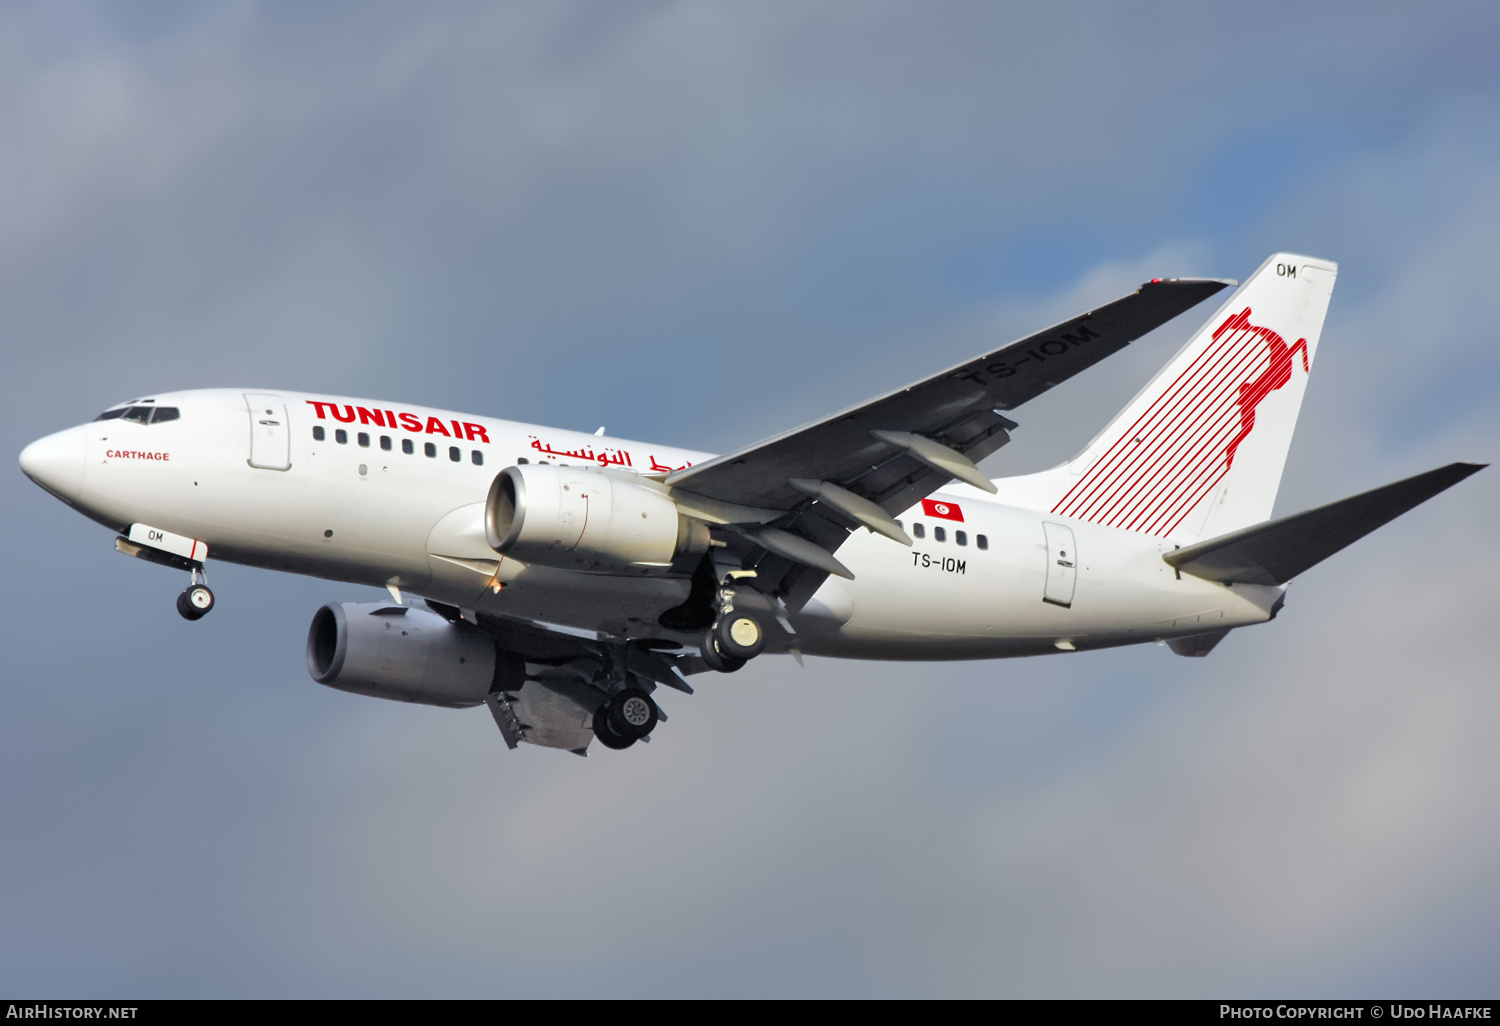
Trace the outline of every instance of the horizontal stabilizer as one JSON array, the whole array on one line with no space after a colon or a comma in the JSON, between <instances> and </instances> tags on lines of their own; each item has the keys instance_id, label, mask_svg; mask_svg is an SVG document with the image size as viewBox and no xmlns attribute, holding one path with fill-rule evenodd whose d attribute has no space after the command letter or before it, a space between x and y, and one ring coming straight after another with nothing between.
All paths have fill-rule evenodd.
<instances>
[{"instance_id":1,"label":"horizontal stabilizer","mask_svg":"<svg viewBox=\"0 0 1500 1026\"><path fill-rule=\"evenodd\" d=\"M1482 464L1456 463L1321 507L1250 527L1164 554L1165 561L1180 571L1215 582L1280 585L1482 468Z\"/></svg>"}]
</instances>

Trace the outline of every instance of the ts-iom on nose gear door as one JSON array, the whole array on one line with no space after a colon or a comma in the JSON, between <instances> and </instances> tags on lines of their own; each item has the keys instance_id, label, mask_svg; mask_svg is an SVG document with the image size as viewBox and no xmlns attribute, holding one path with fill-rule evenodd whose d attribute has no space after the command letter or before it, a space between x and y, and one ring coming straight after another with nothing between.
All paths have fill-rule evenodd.
<instances>
[{"instance_id":1,"label":"ts-iom on nose gear door","mask_svg":"<svg viewBox=\"0 0 1500 1026\"><path fill-rule=\"evenodd\" d=\"M1043 523L1047 546L1047 567L1043 601L1065 607L1070 607L1074 596L1077 560L1073 532L1069 527L1059 524Z\"/></svg>"},{"instance_id":2,"label":"ts-iom on nose gear door","mask_svg":"<svg viewBox=\"0 0 1500 1026\"><path fill-rule=\"evenodd\" d=\"M285 405L277 395L252 393L246 393L245 397L250 420L251 438L249 465L256 468L283 471L290 468L289 444L289 431Z\"/></svg>"}]
</instances>

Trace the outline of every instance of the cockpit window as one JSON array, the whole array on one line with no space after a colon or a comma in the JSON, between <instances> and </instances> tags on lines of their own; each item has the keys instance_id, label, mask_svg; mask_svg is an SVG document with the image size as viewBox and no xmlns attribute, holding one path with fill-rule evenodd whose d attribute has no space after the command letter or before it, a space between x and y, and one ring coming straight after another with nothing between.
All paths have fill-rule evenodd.
<instances>
[{"instance_id":1,"label":"cockpit window","mask_svg":"<svg viewBox=\"0 0 1500 1026\"><path fill-rule=\"evenodd\" d=\"M180 415L179 409L174 407L158 407L138 405L108 410L96 417L95 421L104 421L120 419L141 424L154 424L179 419Z\"/></svg>"}]
</instances>

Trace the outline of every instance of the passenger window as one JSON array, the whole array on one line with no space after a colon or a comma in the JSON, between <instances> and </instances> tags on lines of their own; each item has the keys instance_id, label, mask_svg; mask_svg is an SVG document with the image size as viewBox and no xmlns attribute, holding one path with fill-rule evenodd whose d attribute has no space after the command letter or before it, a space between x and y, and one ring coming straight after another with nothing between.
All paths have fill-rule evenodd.
<instances>
[{"instance_id":1,"label":"passenger window","mask_svg":"<svg viewBox=\"0 0 1500 1026\"><path fill-rule=\"evenodd\" d=\"M912 532L915 538L920 539L925 538L925 527L923 523L918 522L913 524Z\"/></svg>"},{"instance_id":2,"label":"passenger window","mask_svg":"<svg viewBox=\"0 0 1500 1026\"><path fill-rule=\"evenodd\" d=\"M427 457L431 458L435 458L437 454L437 449L435 444L431 442L427 442L424 446L424 452Z\"/></svg>"},{"instance_id":3,"label":"passenger window","mask_svg":"<svg viewBox=\"0 0 1500 1026\"><path fill-rule=\"evenodd\" d=\"M371 442L369 433L361 432L357 435L358 446L367 448L370 447Z\"/></svg>"},{"instance_id":4,"label":"passenger window","mask_svg":"<svg viewBox=\"0 0 1500 1026\"><path fill-rule=\"evenodd\" d=\"M988 550L988 541L987 536L983 534L976 535L976 544L979 550Z\"/></svg>"},{"instance_id":5,"label":"passenger window","mask_svg":"<svg viewBox=\"0 0 1500 1026\"><path fill-rule=\"evenodd\" d=\"M108 410L102 413L95 418L96 421L106 421L121 418L126 411L127 407L122 407L116 409Z\"/></svg>"},{"instance_id":6,"label":"passenger window","mask_svg":"<svg viewBox=\"0 0 1500 1026\"><path fill-rule=\"evenodd\" d=\"M174 407L156 407L153 415L151 419L152 424L160 423L179 419L180 415L179 409Z\"/></svg>"},{"instance_id":7,"label":"passenger window","mask_svg":"<svg viewBox=\"0 0 1500 1026\"><path fill-rule=\"evenodd\" d=\"M933 535L934 541L943 542L946 540L946 533L944 527L934 525Z\"/></svg>"},{"instance_id":8,"label":"passenger window","mask_svg":"<svg viewBox=\"0 0 1500 1026\"><path fill-rule=\"evenodd\" d=\"M324 441L326 436L325 429L320 425L314 425L312 429L312 435L315 441Z\"/></svg>"},{"instance_id":9,"label":"passenger window","mask_svg":"<svg viewBox=\"0 0 1500 1026\"><path fill-rule=\"evenodd\" d=\"M338 444L347 444L348 438L347 430L342 429L335 429L335 439Z\"/></svg>"},{"instance_id":10,"label":"passenger window","mask_svg":"<svg viewBox=\"0 0 1500 1026\"><path fill-rule=\"evenodd\" d=\"M959 530L955 530L955 541L958 546L967 546L967 537L966 532Z\"/></svg>"},{"instance_id":11,"label":"passenger window","mask_svg":"<svg viewBox=\"0 0 1500 1026\"><path fill-rule=\"evenodd\" d=\"M449 457L451 462L461 462L462 458L461 450L457 447L449 447Z\"/></svg>"},{"instance_id":12,"label":"passenger window","mask_svg":"<svg viewBox=\"0 0 1500 1026\"><path fill-rule=\"evenodd\" d=\"M478 466L482 466L484 461L482 452L477 450L471 451L471 460L474 465Z\"/></svg>"},{"instance_id":13,"label":"passenger window","mask_svg":"<svg viewBox=\"0 0 1500 1026\"><path fill-rule=\"evenodd\" d=\"M384 451L392 451L392 441L390 437L383 434L380 438L380 448Z\"/></svg>"},{"instance_id":14,"label":"passenger window","mask_svg":"<svg viewBox=\"0 0 1500 1026\"><path fill-rule=\"evenodd\" d=\"M409 455L414 453L414 444L412 440L408 438L402 440L402 452Z\"/></svg>"},{"instance_id":15,"label":"passenger window","mask_svg":"<svg viewBox=\"0 0 1500 1026\"><path fill-rule=\"evenodd\" d=\"M521 457L516 460L517 465L524 465L529 464L529 458Z\"/></svg>"}]
</instances>

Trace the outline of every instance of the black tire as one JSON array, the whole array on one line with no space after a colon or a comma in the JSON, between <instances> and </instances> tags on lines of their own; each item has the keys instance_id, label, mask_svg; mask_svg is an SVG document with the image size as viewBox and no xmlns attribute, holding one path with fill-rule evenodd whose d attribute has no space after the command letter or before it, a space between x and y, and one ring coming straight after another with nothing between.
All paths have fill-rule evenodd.
<instances>
[{"instance_id":1,"label":"black tire","mask_svg":"<svg viewBox=\"0 0 1500 1026\"><path fill-rule=\"evenodd\" d=\"M765 649L765 628L760 618L747 612L734 610L719 619L713 627L713 633L719 653L727 657L744 661L753 658Z\"/></svg>"},{"instance_id":2,"label":"black tire","mask_svg":"<svg viewBox=\"0 0 1500 1026\"><path fill-rule=\"evenodd\" d=\"M195 610L200 618L212 610L215 601L212 591L204 584L193 584L183 594L184 603Z\"/></svg>"},{"instance_id":3,"label":"black tire","mask_svg":"<svg viewBox=\"0 0 1500 1026\"><path fill-rule=\"evenodd\" d=\"M703 659L710 669L725 673L735 672L745 665L746 660L724 655L718 646L715 632L712 628L705 633L700 643Z\"/></svg>"},{"instance_id":4,"label":"black tire","mask_svg":"<svg viewBox=\"0 0 1500 1026\"><path fill-rule=\"evenodd\" d=\"M629 738L618 735L608 723L607 708L607 703L597 708L593 716L593 728L596 738L607 748L614 750L625 750L635 743L635 738Z\"/></svg>"},{"instance_id":5,"label":"black tire","mask_svg":"<svg viewBox=\"0 0 1500 1026\"><path fill-rule=\"evenodd\" d=\"M187 593L183 592L178 595L176 601L177 610L184 619L190 622L200 620L204 613L196 609L189 603Z\"/></svg>"},{"instance_id":6,"label":"black tire","mask_svg":"<svg viewBox=\"0 0 1500 1026\"><path fill-rule=\"evenodd\" d=\"M615 694L603 707L606 711L606 723L615 735L635 740L650 734L659 721L658 710L649 695L639 688L629 687Z\"/></svg>"}]
</instances>

